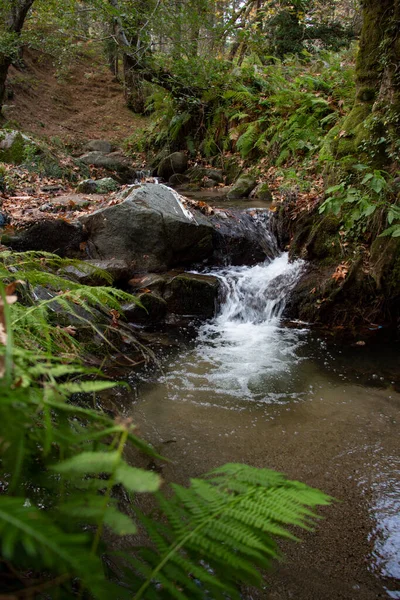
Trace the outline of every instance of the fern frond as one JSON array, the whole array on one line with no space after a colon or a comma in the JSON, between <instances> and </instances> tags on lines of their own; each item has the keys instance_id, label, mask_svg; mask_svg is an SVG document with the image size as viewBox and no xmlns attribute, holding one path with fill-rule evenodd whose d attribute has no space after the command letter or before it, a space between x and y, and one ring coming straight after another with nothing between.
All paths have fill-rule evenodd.
<instances>
[{"instance_id":1,"label":"fern frond","mask_svg":"<svg viewBox=\"0 0 400 600\"><path fill-rule=\"evenodd\" d=\"M174 495L171 499L158 495L160 509L169 524L158 527L141 514L141 519L148 529L154 545L154 551L141 550L140 557L144 568L138 568L136 572L141 584L136 587L135 600L153 597L154 587L161 591L160 598L185 598L210 596L223 597L219 583L223 582L227 595L232 598L240 598L238 587L239 582L261 586L262 580L258 568L265 569L273 559L280 556L274 537L278 536L296 539L285 527L294 525L307 529L312 525L316 516L312 509L319 505L329 504L331 499L323 493L297 482L288 480L281 474L264 469L257 469L245 465L229 464L212 472L203 479L193 479L189 489L173 485ZM195 569L202 595L196 596L191 575ZM171 576L180 588L171 587Z\"/></svg>"}]
</instances>

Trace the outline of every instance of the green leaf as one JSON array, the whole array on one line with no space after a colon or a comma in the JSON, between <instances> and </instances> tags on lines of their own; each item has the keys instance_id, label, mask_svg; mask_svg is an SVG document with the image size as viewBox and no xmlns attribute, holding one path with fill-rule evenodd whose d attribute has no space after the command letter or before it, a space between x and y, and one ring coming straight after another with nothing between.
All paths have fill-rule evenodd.
<instances>
[{"instance_id":1,"label":"green leaf","mask_svg":"<svg viewBox=\"0 0 400 600\"><path fill-rule=\"evenodd\" d=\"M84 452L53 466L52 469L59 473L67 473L84 474L89 473L93 474L106 473L112 473L121 456L116 450L112 452Z\"/></svg>"},{"instance_id":2,"label":"green leaf","mask_svg":"<svg viewBox=\"0 0 400 600\"><path fill-rule=\"evenodd\" d=\"M367 173L364 177L361 183L364 184L371 180L374 176L372 173Z\"/></svg>"},{"instance_id":3,"label":"green leaf","mask_svg":"<svg viewBox=\"0 0 400 600\"><path fill-rule=\"evenodd\" d=\"M373 204L368 205L363 211L363 216L367 217L373 214L377 208L377 205Z\"/></svg>"},{"instance_id":4,"label":"green leaf","mask_svg":"<svg viewBox=\"0 0 400 600\"><path fill-rule=\"evenodd\" d=\"M371 180L371 188L378 194L386 187L386 183L384 179L383 178L379 178L375 177Z\"/></svg>"},{"instance_id":5,"label":"green leaf","mask_svg":"<svg viewBox=\"0 0 400 600\"><path fill-rule=\"evenodd\" d=\"M62 392L67 394L80 393L88 393L101 391L115 387L118 385L116 382L104 381L83 381L79 382L71 382L63 384L59 384L58 389Z\"/></svg>"},{"instance_id":6,"label":"green leaf","mask_svg":"<svg viewBox=\"0 0 400 600\"><path fill-rule=\"evenodd\" d=\"M147 471L139 468L132 467L123 462L116 468L115 477L116 482L122 484L128 491L141 493L148 492L154 492L159 489L162 481L159 475L151 471Z\"/></svg>"},{"instance_id":7,"label":"green leaf","mask_svg":"<svg viewBox=\"0 0 400 600\"><path fill-rule=\"evenodd\" d=\"M120 536L131 535L137 533L137 528L134 522L126 515L114 507L108 506L104 514L104 523L115 533Z\"/></svg>"}]
</instances>

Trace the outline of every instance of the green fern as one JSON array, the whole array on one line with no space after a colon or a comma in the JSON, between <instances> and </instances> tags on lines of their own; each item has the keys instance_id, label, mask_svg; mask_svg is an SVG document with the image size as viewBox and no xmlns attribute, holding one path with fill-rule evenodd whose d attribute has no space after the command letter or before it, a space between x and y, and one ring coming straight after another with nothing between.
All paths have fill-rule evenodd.
<instances>
[{"instance_id":1,"label":"green fern","mask_svg":"<svg viewBox=\"0 0 400 600\"><path fill-rule=\"evenodd\" d=\"M211 597L216 599L241 598L239 584L245 583L261 587L263 581L260 571L269 566L272 560L278 558L280 554L274 538L283 537L295 540L295 536L286 527L295 525L308 530L316 519L312 509L319 505L329 504L330 498L322 493L298 482L288 480L282 475L273 471L236 464L228 464L212 472L204 479L193 479L189 489L173 484L174 495L170 500L158 493L158 501L162 517L157 523L139 512L139 517L149 534L152 542L152 547L141 548L137 557L129 559L135 575L127 573L129 584L134 590L134 599L149 598L182 599Z\"/></svg>"}]
</instances>

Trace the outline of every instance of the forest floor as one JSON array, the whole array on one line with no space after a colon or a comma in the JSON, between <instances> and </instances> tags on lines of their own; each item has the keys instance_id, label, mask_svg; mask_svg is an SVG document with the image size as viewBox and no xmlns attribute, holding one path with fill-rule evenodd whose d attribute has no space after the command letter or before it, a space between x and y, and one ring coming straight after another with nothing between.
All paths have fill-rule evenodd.
<instances>
[{"instance_id":1,"label":"forest floor","mask_svg":"<svg viewBox=\"0 0 400 600\"><path fill-rule=\"evenodd\" d=\"M147 119L134 114L126 105L122 86L111 73L107 66L98 59L85 55L71 65L69 70L59 75L50 57L39 53L27 50L24 54L23 67L18 69L11 67L7 84L14 94L4 109L4 114L7 120L23 131L48 140L56 138L69 147L78 147L92 139L106 139L118 145L125 138L146 124Z\"/></svg>"},{"instance_id":2,"label":"forest floor","mask_svg":"<svg viewBox=\"0 0 400 600\"><path fill-rule=\"evenodd\" d=\"M51 58L38 52L25 50L22 67L17 68L11 66L7 86L12 92L12 98L8 100L3 111L8 126L43 141L58 153L65 156L61 160L62 167L75 168L68 154L77 156L83 153L85 144L90 140L101 139L109 141L117 147L137 129L145 126L148 119L135 114L126 107L123 88L103 62L86 54L72 64L70 69L60 76ZM64 218L71 221L83 212L91 212L112 202L115 194L89 195L76 193L74 184L67 180L39 174L33 169L11 164L5 165L7 188L0 195L2 206L12 227L47 218ZM109 175L105 170L90 168L91 174L95 179ZM80 204L90 201L89 205L83 209Z\"/></svg>"}]
</instances>

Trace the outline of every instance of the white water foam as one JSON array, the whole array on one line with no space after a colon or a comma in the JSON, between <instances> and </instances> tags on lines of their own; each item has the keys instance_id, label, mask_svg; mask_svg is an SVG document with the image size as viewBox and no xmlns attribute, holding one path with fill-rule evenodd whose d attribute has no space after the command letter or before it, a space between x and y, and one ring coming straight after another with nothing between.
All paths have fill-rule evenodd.
<instances>
[{"instance_id":1,"label":"white water foam","mask_svg":"<svg viewBox=\"0 0 400 600\"><path fill-rule=\"evenodd\" d=\"M182 394L183 389L200 399L199 394L204 395L204 399L228 397L256 401L260 403L281 402L282 392L287 399L292 391L287 376L298 361L296 351L304 338L302 331L281 327L281 317L290 293L301 274L304 266L303 261L290 262L285 252L271 261L251 267L232 267L212 272L222 280L224 300L218 316L200 328L195 350L180 358L166 375L165 381L172 393Z\"/></svg>"}]
</instances>

